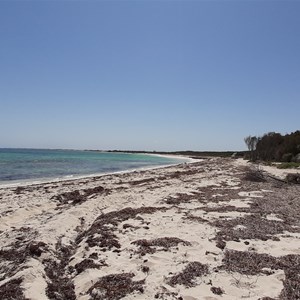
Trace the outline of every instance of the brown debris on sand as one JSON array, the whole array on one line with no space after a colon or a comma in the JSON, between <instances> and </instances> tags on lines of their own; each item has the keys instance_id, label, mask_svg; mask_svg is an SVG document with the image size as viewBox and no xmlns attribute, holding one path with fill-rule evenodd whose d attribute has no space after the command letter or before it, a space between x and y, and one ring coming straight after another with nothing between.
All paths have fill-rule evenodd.
<instances>
[{"instance_id":1,"label":"brown debris on sand","mask_svg":"<svg viewBox=\"0 0 300 300\"><path fill-rule=\"evenodd\" d=\"M163 211L166 209L163 207L143 207L134 209L130 207L121 210L109 212L109 213L101 215L95 220L88 230L81 233L76 239L76 243L78 244L85 238L87 238L86 241L90 247L98 246L107 250L110 250L114 248L118 248L122 247L118 241L117 236L112 232L117 228L118 224L129 219L134 219L140 214L151 214L157 211Z\"/></svg>"},{"instance_id":2,"label":"brown debris on sand","mask_svg":"<svg viewBox=\"0 0 300 300\"><path fill-rule=\"evenodd\" d=\"M166 251L173 247L177 246L178 244L182 244L186 246L190 246L192 244L191 243L175 237L162 237L164 238L159 238L151 240L142 239L140 240L133 241L132 244L139 246L139 251L138 249L137 253L144 255L147 253L154 253L158 250L154 247L160 247L164 250Z\"/></svg>"},{"instance_id":3,"label":"brown debris on sand","mask_svg":"<svg viewBox=\"0 0 300 300\"><path fill-rule=\"evenodd\" d=\"M274 235L277 234L282 233L286 230L295 230L288 225L280 221L266 219L257 214L254 214L229 220L218 220L213 223L214 227L215 226L221 229L217 234L217 239L221 240L230 241L238 241L241 239L259 239L265 241L269 239L274 239Z\"/></svg>"},{"instance_id":4,"label":"brown debris on sand","mask_svg":"<svg viewBox=\"0 0 300 300\"><path fill-rule=\"evenodd\" d=\"M56 259L46 259L42 262L45 266L45 272L48 278L47 282L47 286L46 293L50 300L58 300L62 299L75 300L76 298L74 284L69 276L68 266L70 258L74 251L74 248L71 246L62 246L60 239L56 245L56 251L55 253Z\"/></svg>"},{"instance_id":5,"label":"brown debris on sand","mask_svg":"<svg viewBox=\"0 0 300 300\"><path fill-rule=\"evenodd\" d=\"M266 182L266 180L262 171L257 167L258 168L254 168L246 167L245 170L244 180L252 182Z\"/></svg>"},{"instance_id":6,"label":"brown debris on sand","mask_svg":"<svg viewBox=\"0 0 300 300\"><path fill-rule=\"evenodd\" d=\"M188 264L183 270L182 272L169 278L168 277L166 281L169 285L174 286L180 284L185 286L186 287L191 287L196 286L195 279L195 278L200 277L201 277L208 274L209 272L208 265L200 263L200 262L195 261L188 263Z\"/></svg>"},{"instance_id":7,"label":"brown debris on sand","mask_svg":"<svg viewBox=\"0 0 300 300\"><path fill-rule=\"evenodd\" d=\"M93 195L97 195L106 193L106 195L109 191L101 186L96 186L98 187L84 189L80 190L77 190L69 192L62 193L58 195L52 197L52 199L58 201L59 205L74 204L72 205L80 204L88 200L87 199L87 198Z\"/></svg>"},{"instance_id":8,"label":"brown debris on sand","mask_svg":"<svg viewBox=\"0 0 300 300\"><path fill-rule=\"evenodd\" d=\"M220 295L224 294L223 288L222 290L220 287L213 287L215 286L211 287L212 294L213 293L217 295Z\"/></svg>"},{"instance_id":9,"label":"brown debris on sand","mask_svg":"<svg viewBox=\"0 0 300 300\"><path fill-rule=\"evenodd\" d=\"M117 300L122 298L130 294L136 292L141 293L145 292L143 286L146 280L134 281L132 279L135 275L132 273L123 273L121 274L113 274L102 277L87 291L91 295L91 299L96 300Z\"/></svg>"},{"instance_id":10,"label":"brown debris on sand","mask_svg":"<svg viewBox=\"0 0 300 300\"><path fill-rule=\"evenodd\" d=\"M0 299L3 300L30 300L24 296L23 291L21 287L22 281L23 281L22 278L16 278L18 279L13 279L0 286Z\"/></svg>"},{"instance_id":11,"label":"brown debris on sand","mask_svg":"<svg viewBox=\"0 0 300 300\"><path fill-rule=\"evenodd\" d=\"M42 242L30 241L26 241L24 236L24 241L11 244L10 246L0 250L0 272L5 275L1 278L0 276L0 280L10 276L10 277L17 273L20 269L24 268L23 264L31 257L39 257L47 248L46 244Z\"/></svg>"},{"instance_id":12,"label":"brown debris on sand","mask_svg":"<svg viewBox=\"0 0 300 300\"><path fill-rule=\"evenodd\" d=\"M280 269L284 271L285 275L283 282L284 287L280 295L280 299L285 300L300 299L300 255L289 255L278 257L274 257L267 254L259 254L254 252L242 251L227 250L223 259L223 265L218 268L225 270L229 272L236 272L245 275L253 275L264 274L268 275L272 274L274 270Z\"/></svg>"},{"instance_id":13,"label":"brown debris on sand","mask_svg":"<svg viewBox=\"0 0 300 300\"><path fill-rule=\"evenodd\" d=\"M300 173L292 174L294 173L290 173L288 174L287 174L285 179L287 183L289 183L300 184Z\"/></svg>"},{"instance_id":14,"label":"brown debris on sand","mask_svg":"<svg viewBox=\"0 0 300 300\"><path fill-rule=\"evenodd\" d=\"M242 251L226 250L223 260L223 264L220 268L230 272L235 272L246 275L256 275L260 273L267 273L263 268L276 268L277 264L277 259L267 254L259 254L255 252Z\"/></svg>"},{"instance_id":15,"label":"brown debris on sand","mask_svg":"<svg viewBox=\"0 0 300 300\"><path fill-rule=\"evenodd\" d=\"M75 267L78 275L87 269L94 268L99 269L103 266L107 266L107 265L104 261L100 261L100 263L95 263L94 260L89 258L90 259L85 259L79 263L76 264Z\"/></svg>"}]
</instances>

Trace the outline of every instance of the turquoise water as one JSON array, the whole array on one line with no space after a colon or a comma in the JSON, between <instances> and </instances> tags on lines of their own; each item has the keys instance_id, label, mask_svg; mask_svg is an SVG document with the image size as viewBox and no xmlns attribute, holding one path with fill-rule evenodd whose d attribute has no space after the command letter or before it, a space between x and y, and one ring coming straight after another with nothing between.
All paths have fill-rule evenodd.
<instances>
[{"instance_id":1,"label":"turquoise water","mask_svg":"<svg viewBox=\"0 0 300 300\"><path fill-rule=\"evenodd\" d=\"M153 155L119 153L88 151L64 150L28 149L0 149L0 183L8 183L14 181L39 180L52 179L61 179L75 177L117 172L142 168L166 165L177 164L184 161L181 159L157 156Z\"/></svg>"}]
</instances>

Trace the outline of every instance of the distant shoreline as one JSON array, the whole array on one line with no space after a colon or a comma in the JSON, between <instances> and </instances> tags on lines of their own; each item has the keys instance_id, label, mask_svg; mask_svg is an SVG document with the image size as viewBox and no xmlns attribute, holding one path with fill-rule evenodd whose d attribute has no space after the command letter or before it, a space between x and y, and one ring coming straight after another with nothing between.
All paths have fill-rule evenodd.
<instances>
[{"instance_id":1,"label":"distant shoreline","mask_svg":"<svg viewBox=\"0 0 300 300\"><path fill-rule=\"evenodd\" d=\"M136 168L130 169L126 169L118 171L111 171L95 173L85 174L74 174L61 176L32 178L24 179L9 180L5 181L0 181L0 189L8 188L21 187L34 186L44 184L56 183L63 182L68 182L83 179L88 179L97 178L105 176L123 174L135 172L140 171L145 171L152 170L174 166L184 163L190 163L195 161L195 159L187 157L176 155L166 155L155 153L143 153L139 152L137 153L121 152L121 151L116 153L134 154L153 155L168 158L175 159L179 161L176 163L168 163L160 165L152 165L141 167L137 166ZM22 148L5 148L8 149L24 149ZM49 149L32 149L35 150L51 150ZM80 150L66 150L69 151L82 151ZM103 151L103 153L110 153L112 152ZM59 149L58 151L62 150L63 149ZM93 150L87 150L90 151L95 151Z\"/></svg>"}]
</instances>

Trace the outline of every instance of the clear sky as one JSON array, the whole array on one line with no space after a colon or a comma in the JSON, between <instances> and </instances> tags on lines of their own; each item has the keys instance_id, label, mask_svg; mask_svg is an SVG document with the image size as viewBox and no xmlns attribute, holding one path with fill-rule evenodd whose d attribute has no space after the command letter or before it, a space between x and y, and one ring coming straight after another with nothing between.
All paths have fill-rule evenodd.
<instances>
[{"instance_id":1,"label":"clear sky","mask_svg":"<svg viewBox=\"0 0 300 300\"><path fill-rule=\"evenodd\" d=\"M0 0L0 147L68 148L79 149L185 150L246 150L243 139L247 135L261 135L272 130L284 134L300 129L300 1L125 1L6 1Z\"/></svg>"}]
</instances>

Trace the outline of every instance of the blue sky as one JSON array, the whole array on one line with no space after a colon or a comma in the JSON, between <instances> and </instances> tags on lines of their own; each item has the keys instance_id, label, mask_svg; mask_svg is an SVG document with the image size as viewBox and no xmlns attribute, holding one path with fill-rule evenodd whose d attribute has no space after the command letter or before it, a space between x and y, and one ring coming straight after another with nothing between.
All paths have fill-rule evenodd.
<instances>
[{"instance_id":1,"label":"blue sky","mask_svg":"<svg viewBox=\"0 0 300 300\"><path fill-rule=\"evenodd\" d=\"M272 130L284 134L300 129L300 1L43 1L0 1L0 147L70 148L77 149L186 150L246 150L243 139L247 135L261 135Z\"/></svg>"}]
</instances>

